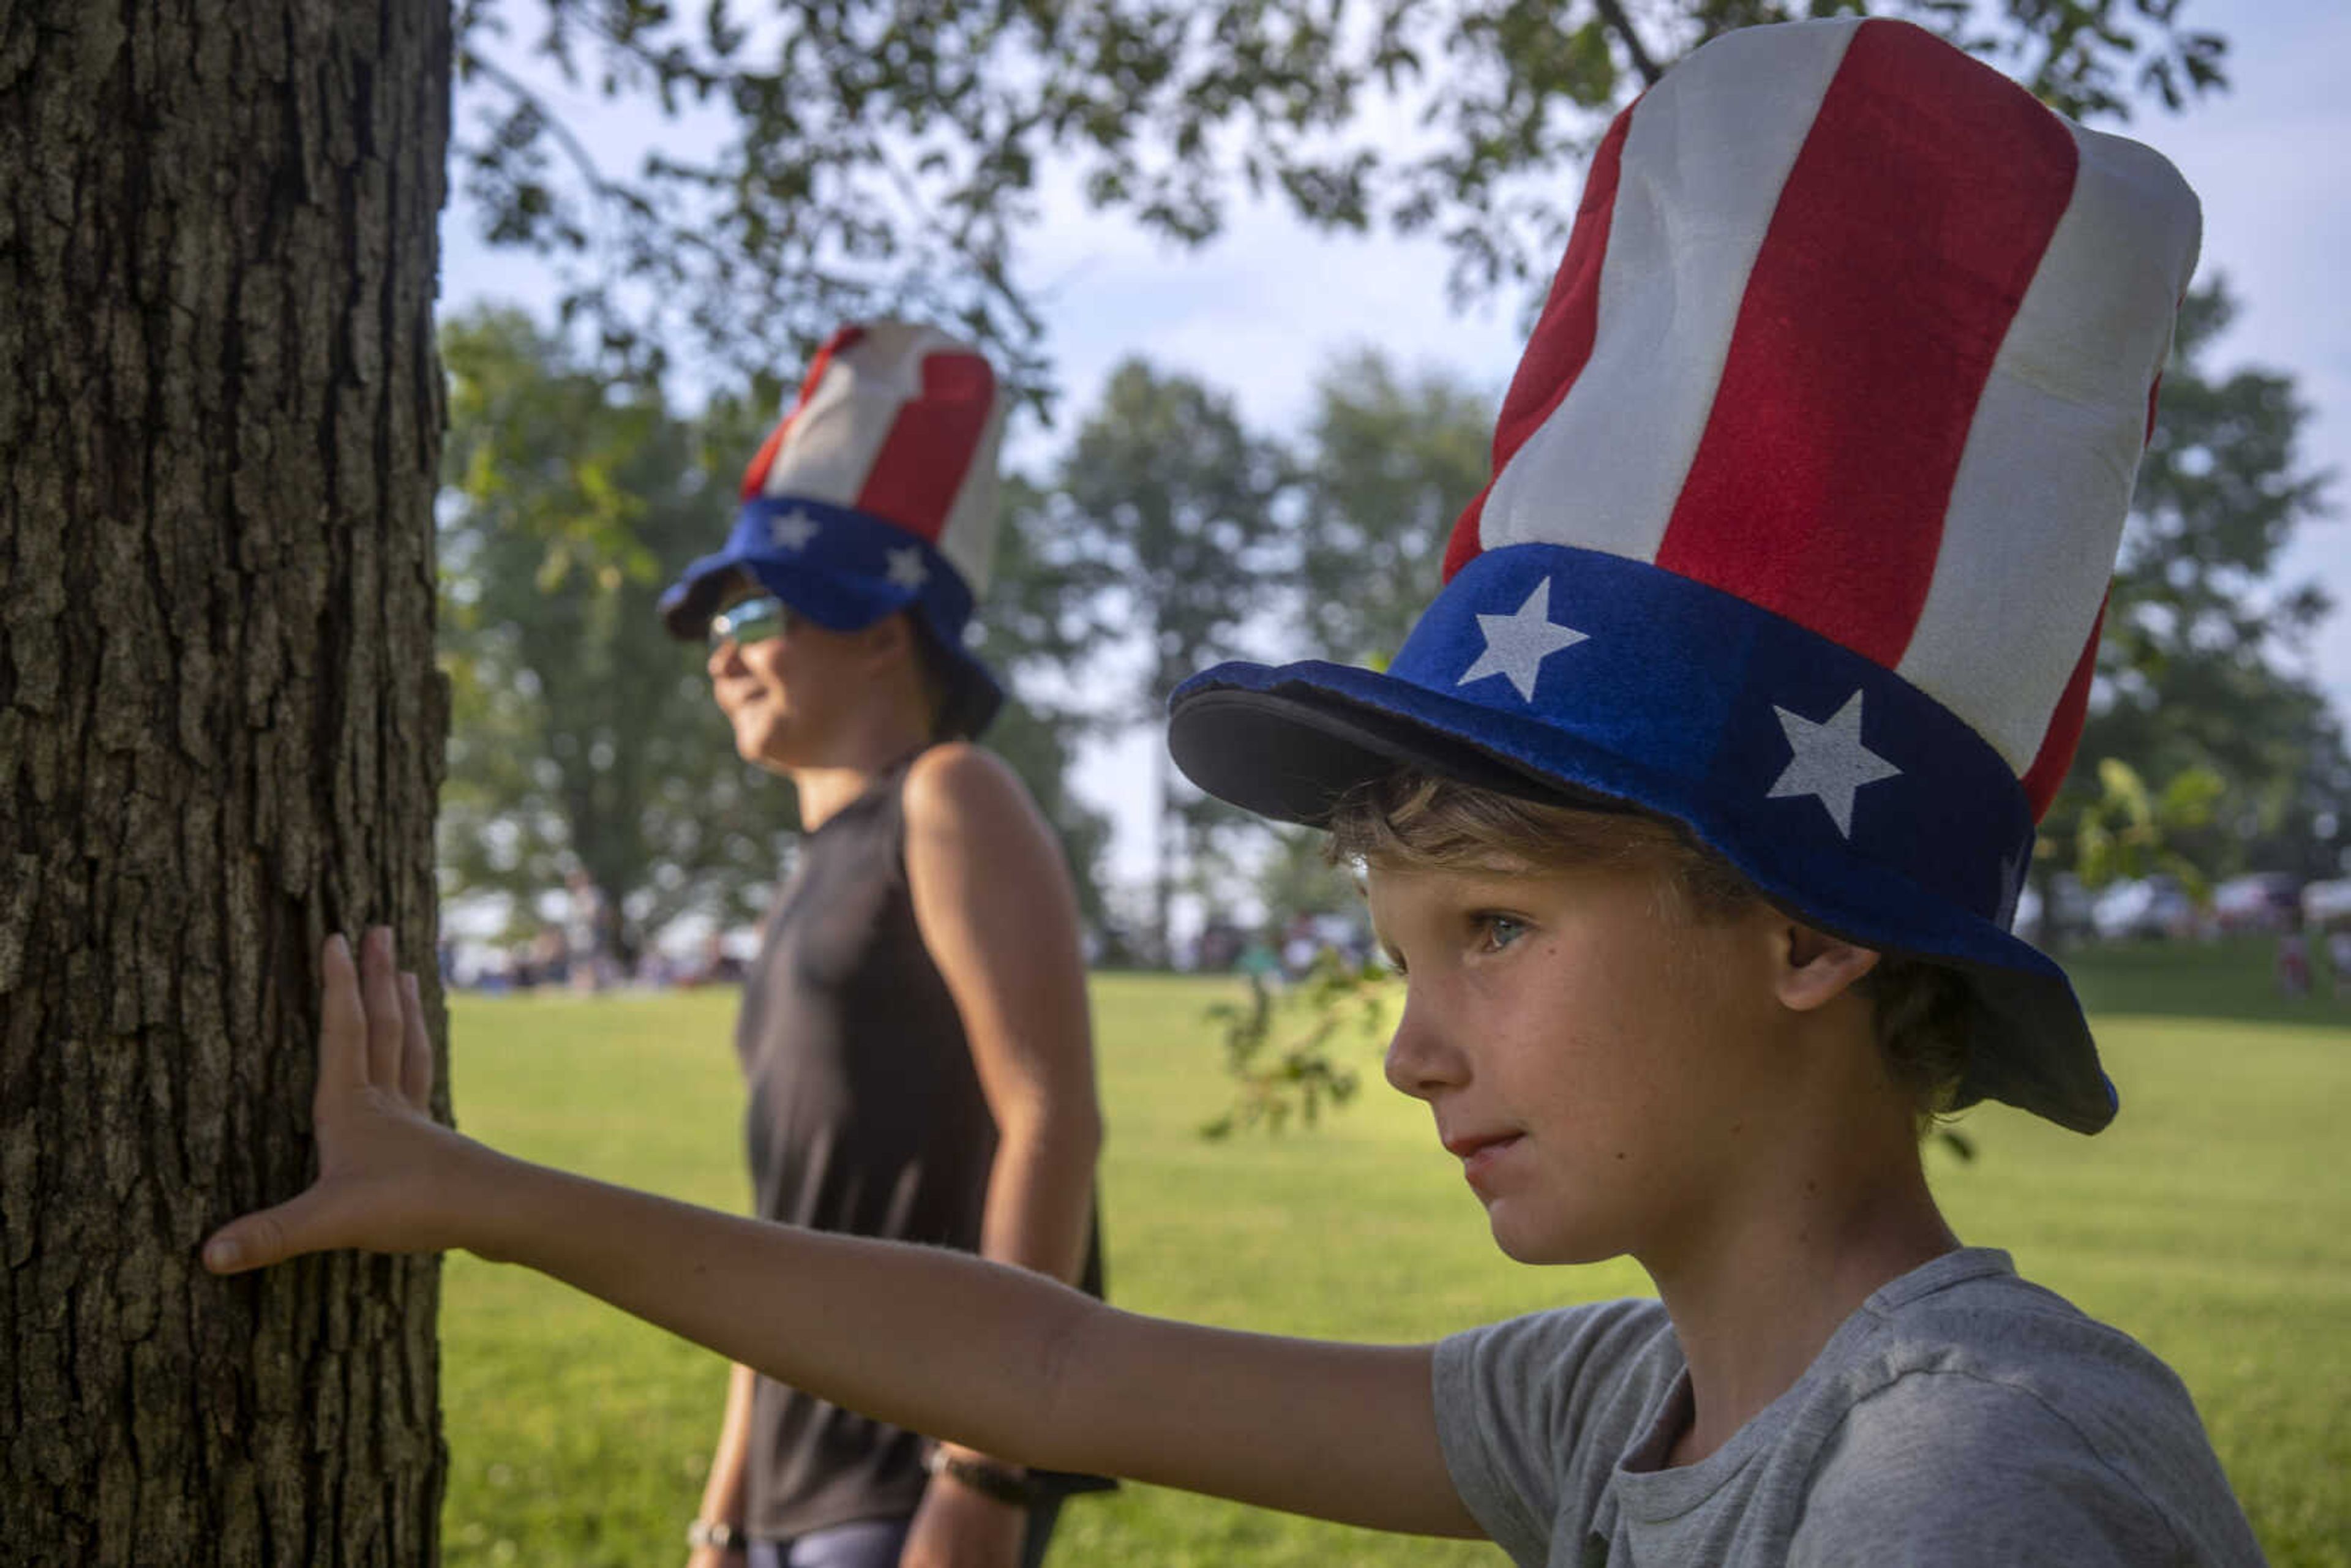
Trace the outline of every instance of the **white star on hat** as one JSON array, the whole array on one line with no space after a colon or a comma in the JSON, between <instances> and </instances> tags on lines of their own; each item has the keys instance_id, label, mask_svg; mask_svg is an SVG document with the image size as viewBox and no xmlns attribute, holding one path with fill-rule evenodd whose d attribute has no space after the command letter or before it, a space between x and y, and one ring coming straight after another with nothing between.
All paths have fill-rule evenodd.
<instances>
[{"instance_id":1,"label":"white star on hat","mask_svg":"<svg viewBox=\"0 0 2351 1568\"><path fill-rule=\"evenodd\" d=\"M1478 614L1477 619L1487 643L1483 653L1456 684L1462 686L1496 674L1507 674L1524 702L1532 702L1541 664L1549 655L1588 639L1588 634L1548 621L1549 576L1541 579L1517 612L1510 615Z\"/></svg>"},{"instance_id":2,"label":"white star on hat","mask_svg":"<svg viewBox=\"0 0 2351 1568\"><path fill-rule=\"evenodd\" d=\"M928 573L918 547L908 546L885 550L886 574L891 585L914 590L920 590L926 581Z\"/></svg>"},{"instance_id":3,"label":"white star on hat","mask_svg":"<svg viewBox=\"0 0 2351 1568\"><path fill-rule=\"evenodd\" d=\"M1863 747L1861 739L1863 694L1859 690L1826 722L1814 722L1775 705L1773 708L1792 749L1792 759L1769 791L1767 799L1813 796L1822 803L1844 837L1850 839L1855 792L1865 785L1898 776L1901 770Z\"/></svg>"},{"instance_id":4,"label":"white star on hat","mask_svg":"<svg viewBox=\"0 0 2351 1568\"><path fill-rule=\"evenodd\" d=\"M797 552L804 549L820 529L820 524L802 508L797 507L789 512L778 517L771 521L769 531L770 543L777 548Z\"/></svg>"}]
</instances>

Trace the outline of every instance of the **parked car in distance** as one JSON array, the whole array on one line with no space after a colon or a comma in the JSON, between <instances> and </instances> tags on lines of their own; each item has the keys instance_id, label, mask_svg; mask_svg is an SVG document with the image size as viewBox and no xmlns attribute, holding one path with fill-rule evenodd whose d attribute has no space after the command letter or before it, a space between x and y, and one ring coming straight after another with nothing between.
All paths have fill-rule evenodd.
<instances>
[{"instance_id":1,"label":"parked car in distance","mask_svg":"<svg viewBox=\"0 0 2351 1568\"><path fill-rule=\"evenodd\" d=\"M2219 928L2225 933L2279 933L2301 924L2302 878L2287 873L2260 872L2231 877L2218 884L2213 893L2212 913Z\"/></svg>"},{"instance_id":2,"label":"parked car in distance","mask_svg":"<svg viewBox=\"0 0 2351 1568\"><path fill-rule=\"evenodd\" d=\"M2092 925L2101 938L2110 940L2186 937L2195 934L2197 912L2192 899L2176 879L2164 874L2115 883L2100 892L2091 908Z\"/></svg>"},{"instance_id":3,"label":"parked car in distance","mask_svg":"<svg viewBox=\"0 0 2351 1568\"><path fill-rule=\"evenodd\" d=\"M2304 920L2310 927L2321 929L2351 921L2351 878L2310 883L2301 890L2301 910Z\"/></svg>"}]
</instances>

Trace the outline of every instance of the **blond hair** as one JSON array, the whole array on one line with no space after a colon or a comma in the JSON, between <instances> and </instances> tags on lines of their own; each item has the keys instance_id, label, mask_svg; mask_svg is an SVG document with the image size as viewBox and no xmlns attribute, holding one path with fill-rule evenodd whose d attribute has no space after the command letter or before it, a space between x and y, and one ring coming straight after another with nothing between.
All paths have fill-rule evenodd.
<instances>
[{"instance_id":1,"label":"blond hair","mask_svg":"<svg viewBox=\"0 0 2351 1568\"><path fill-rule=\"evenodd\" d=\"M1598 800L1587 805L1534 800L1406 770L1358 787L1343 798L1332 815L1327 853L1333 862L1360 862L1384 870L1525 873L1597 868L1654 873L1679 916L1707 924L1732 919L1767 900L1749 878L1681 824L1650 812ZM1890 1076L1911 1101L1924 1133L1935 1118L1957 1107L1966 1068L1970 994L1964 977L1943 965L1903 955L1883 952L1860 988L1872 1005L1876 1039Z\"/></svg>"}]
</instances>

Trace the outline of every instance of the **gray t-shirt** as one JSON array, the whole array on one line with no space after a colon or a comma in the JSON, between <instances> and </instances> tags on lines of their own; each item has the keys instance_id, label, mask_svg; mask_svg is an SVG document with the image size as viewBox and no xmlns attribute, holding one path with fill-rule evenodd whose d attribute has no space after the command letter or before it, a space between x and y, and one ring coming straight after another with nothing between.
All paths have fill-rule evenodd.
<instances>
[{"instance_id":1,"label":"gray t-shirt","mask_svg":"<svg viewBox=\"0 0 2351 1568\"><path fill-rule=\"evenodd\" d=\"M1661 1304L1631 1300L1533 1314L1447 1338L1437 1349L1434 1390L1440 1440L1453 1480L1468 1510L1519 1564L1553 1568L1973 1568L2030 1563L2075 1567L2261 1564L2262 1555L2179 1379L2145 1347L2017 1276L2006 1253L1973 1248L1945 1255L1884 1286L1841 1326L1801 1379L1705 1460L1674 1469L1662 1461L1690 1413L1686 1362Z\"/></svg>"}]
</instances>

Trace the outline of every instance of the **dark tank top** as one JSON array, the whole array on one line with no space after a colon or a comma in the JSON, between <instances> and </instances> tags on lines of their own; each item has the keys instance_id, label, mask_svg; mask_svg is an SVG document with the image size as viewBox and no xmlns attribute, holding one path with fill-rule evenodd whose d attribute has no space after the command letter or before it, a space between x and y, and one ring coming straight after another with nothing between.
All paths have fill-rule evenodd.
<instances>
[{"instance_id":1,"label":"dark tank top","mask_svg":"<svg viewBox=\"0 0 2351 1568\"><path fill-rule=\"evenodd\" d=\"M952 998L921 939L904 875L902 795L907 763L899 764L802 841L798 864L769 915L759 956L746 979L736 1041L749 1089L747 1137L758 1215L810 1228L977 1250L997 1134ZM757 1380L746 1472L746 1531L758 1540L782 1540L850 1521L910 1515L924 1492L923 1439L763 1378ZM1099 1247L1090 1235L1082 1287L1102 1294ZM1084 1479L1040 1477L1061 1490L1085 1490Z\"/></svg>"}]
</instances>

